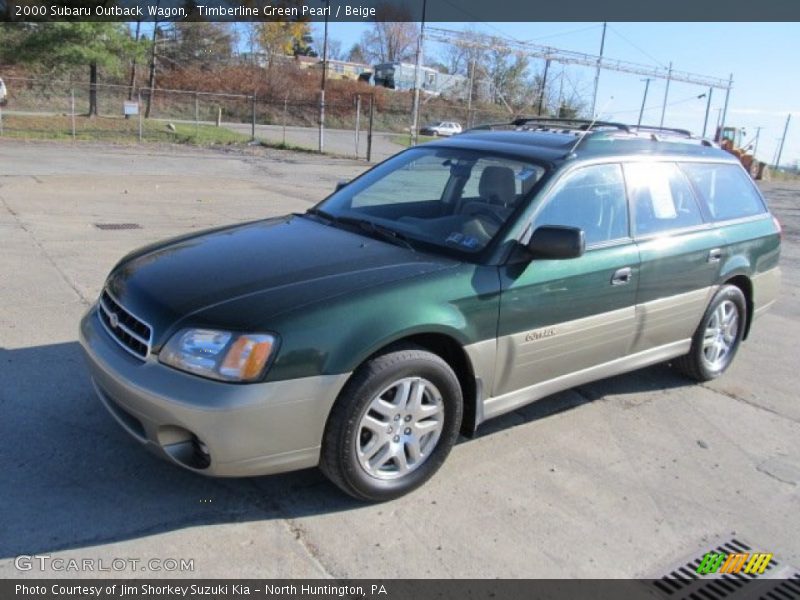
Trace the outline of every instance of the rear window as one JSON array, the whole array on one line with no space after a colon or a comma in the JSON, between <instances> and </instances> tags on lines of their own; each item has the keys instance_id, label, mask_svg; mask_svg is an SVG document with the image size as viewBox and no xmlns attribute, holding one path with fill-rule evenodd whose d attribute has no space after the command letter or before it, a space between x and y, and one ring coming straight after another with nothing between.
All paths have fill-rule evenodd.
<instances>
[{"instance_id":1,"label":"rear window","mask_svg":"<svg viewBox=\"0 0 800 600\"><path fill-rule=\"evenodd\" d=\"M766 212L766 208L751 179L742 168L734 164L683 163L681 168L695 187L700 197L701 201L705 203L711 216L714 221L721 221L758 215Z\"/></svg>"}]
</instances>

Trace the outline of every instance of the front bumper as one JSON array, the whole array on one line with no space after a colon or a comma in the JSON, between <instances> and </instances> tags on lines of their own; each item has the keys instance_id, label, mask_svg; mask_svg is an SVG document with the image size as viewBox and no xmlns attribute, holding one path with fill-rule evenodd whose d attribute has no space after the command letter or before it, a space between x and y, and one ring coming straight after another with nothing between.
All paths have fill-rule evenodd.
<instances>
[{"instance_id":1,"label":"front bumper","mask_svg":"<svg viewBox=\"0 0 800 600\"><path fill-rule=\"evenodd\" d=\"M103 404L128 433L156 454L187 469L215 476L256 476L311 467L318 464L321 441L329 411L350 374L322 376L266 383L234 384L208 380L161 365L153 354L144 363L124 351L103 328L93 306L80 323L80 341L86 355L95 389Z\"/></svg>"}]
</instances>

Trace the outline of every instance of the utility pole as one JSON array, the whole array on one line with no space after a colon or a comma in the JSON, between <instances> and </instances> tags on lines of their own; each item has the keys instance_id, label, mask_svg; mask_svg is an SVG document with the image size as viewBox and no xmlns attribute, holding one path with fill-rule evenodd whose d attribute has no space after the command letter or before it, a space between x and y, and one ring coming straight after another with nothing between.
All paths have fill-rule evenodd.
<instances>
[{"instance_id":1,"label":"utility pole","mask_svg":"<svg viewBox=\"0 0 800 600\"><path fill-rule=\"evenodd\" d=\"M637 127L641 126L642 119L648 93L649 85L651 78L645 78L645 88L641 107L638 120Z\"/></svg>"},{"instance_id":2,"label":"utility pole","mask_svg":"<svg viewBox=\"0 0 800 600\"><path fill-rule=\"evenodd\" d=\"M729 99L733 83L733 74L731 73L729 78L729 82L727 87L723 110L722 110L720 122L720 131L725 128L728 107Z\"/></svg>"},{"instance_id":3,"label":"utility pole","mask_svg":"<svg viewBox=\"0 0 800 600\"><path fill-rule=\"evenodd\" d=\"M778 169L787 134L791 118L791 113L788 114L782 138L781 139L776 160L775 161L775 168Z\"/></svg>"},{"instance_id":4,"label":"utility pole","mask_svg":"<svg viewBox=\"0 0 800 600\"><path fill-rule=\"evenodd\" d=\"M547 58L545 62L545 66L543 76L539 98L538 104L537 115L540 116L542 115L543 104L546 91L547 77L549 69L551 63L551 59Z\"/></svg>"},{"instance_id":5,"label":"utility pole","mask_svg":"<svg viewBox=\"0 0 800 600\"><path fill-rule=\"evenodd\" d=\"M135 54L131 61L131 69L129 89L128 100L132 101L133 97L134 89L136 85L137 63ZM135 40L138 44L140 38L140 34L141 20L137 19L136 25L135 36Z\"/></svg>"},{"instance_id":6,"label":"utility pole","mask_svg":"<svg viewBox=\"0 0 800 600\"><path fill-rule=\"evenodd\" d=\"M423 0L422 17L416 52L415 67L415 74L414 97L412 112L411 133L411 144L416 146L418 137L418 119L419 107L420 85L420 74L423 50L426 9L427 0Z\"/></svg>"},{"instance_id":7,"label":"utility pole","mask_svg":"<svg viewBox=\"0 0 800 600\"><path fill-rule=\"evenodd\" d=\"M473 57L470 67L470 72L468 93L467 102L467 113L466 122L467 128L470 128L472 120L472 102L474 82L475 72L475 58Z\"/></svg>"},{"instance_id":8,"label":"utility pole","mask_svg":"<svg viewBox=\"0 0 800 600\"><path fill-rule=\"evenodd\" d=\"M319 121L319 152L324 153L324 133L325 111L325 92L327 68L327 53L328 31L328 13L330 9L330 0L326 0L326 8L324 24L323 54L322 61L322 70L320 94Z\"/></svg>"},{"instance_id":9,"label":"utility pole","mask_svg":"<svg viewBox=\"0 0 800 600\"><path fill-rule=\"evenodd\" d=\"M709 115L710 110L713 91L713 87L709 87L708 97L704 120L704 124L703 128L702 137L705 138L706 134Z\"/></svg>"},{"instance_id":10,"label":"utility pole","mask_svg":"<svg viewBox=\"0 0 800 600\"><path fill-rule=\"evenodd\" d=\"M757 157L758 146L760 135L760 133L763 128L764 127L758 126L756 129L756 134L754 142L753 155L754 159L758 158Z\"/></svg>"},{"instance_id":11,"label":"utility pole","mask_svg":"<svg viewBox=\"0 0 800 600\"><path fill-rule=\"evenodd\" d=\"M666 83L665 92L660 122L660 127L663 127L664 124L666 108L670 85L672 72L672 61L669 65L668 75Z\"/></svg>"},{"instance_id":12,"label":"utility pole","mask_svg":"<svg viewBox=\"0 0 800 600\"><path fill-rule=\"evenodd\" d=\"M153 97L154 93L156 65L156 49L158 25L157 19L153 24L152 43L150 62L149 83L149 90L145 114L145 118L150 118ZM157 3L157 9L160 5L160 0Z\"/></svg>"},{"instance_id":13,"label":"utility pole","mask_svg":"<svg viewBox=\"0 0 800 600\"><path fill-rule=\"evenodd\" d=\"M594 82L594 88L591 109L591 117L595 118L595 110L597 98L602 59L603 58L605 38L606 36L607 23L604 21L603 26L599 56L597 62L596 72Z\"/></svg>"}]
</instances>

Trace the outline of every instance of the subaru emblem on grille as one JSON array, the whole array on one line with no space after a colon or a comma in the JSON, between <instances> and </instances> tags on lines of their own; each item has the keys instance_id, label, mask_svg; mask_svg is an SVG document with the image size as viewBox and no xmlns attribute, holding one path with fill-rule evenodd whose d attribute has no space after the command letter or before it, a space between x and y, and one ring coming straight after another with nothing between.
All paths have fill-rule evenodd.
<instances>
[{"instance_id":1,"label":"subaru emblem on grille","mask_svg":"<svg viewBox=\"0 0 800 600\"><path fill-rule=\"evenodd\" d=\"M117 314L113 312L112 312L108 315L109 319L109 324L112 329L116 329L119 325L119 318Z\"/></svg>"}]
</instances>

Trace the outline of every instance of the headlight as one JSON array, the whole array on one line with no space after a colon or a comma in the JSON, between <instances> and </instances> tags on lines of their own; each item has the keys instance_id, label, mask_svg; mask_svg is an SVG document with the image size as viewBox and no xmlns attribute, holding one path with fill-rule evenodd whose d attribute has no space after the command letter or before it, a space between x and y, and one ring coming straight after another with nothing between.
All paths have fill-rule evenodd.
<instances>
[{"instance_id":1,"label":"headlight","mask_svg":"<svg viewBox=\"0 0 800 600\"><path fill-rule=\"evenodd\" d=\"M276 346L276 337L268 334L240 334L223 331L203 329L184 329L172 336L160 353L159 360L163 363L178 369L218 380L242 382L253 381L260 378Z\"/></svg>"}]
</instances>

